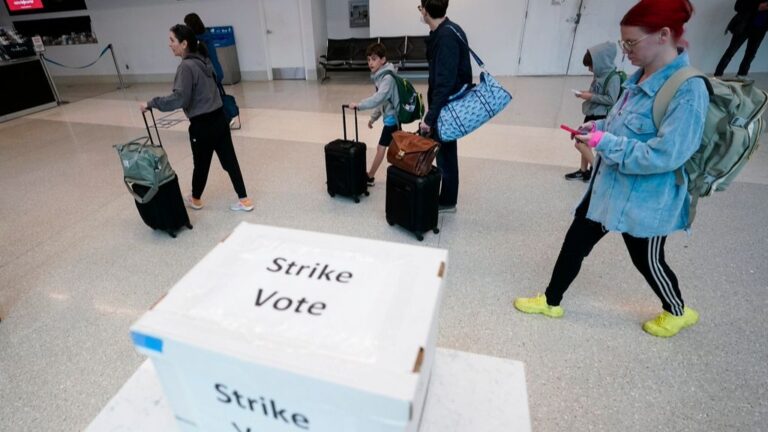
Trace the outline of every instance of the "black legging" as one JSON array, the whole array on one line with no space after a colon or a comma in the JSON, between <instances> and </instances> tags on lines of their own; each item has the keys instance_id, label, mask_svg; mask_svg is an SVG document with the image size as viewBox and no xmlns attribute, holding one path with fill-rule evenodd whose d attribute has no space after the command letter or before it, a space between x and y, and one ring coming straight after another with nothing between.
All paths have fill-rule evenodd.
<instances>
[{"instance_id":1,"label":"black legging","mask_svg":"<svg viewBox=\"0 0 768 432\"><path fill-rule=\"evenodd\" d=\"M733 35L730 45L726 50L716 68L715 76L722 76L727 66L746 40L747 44L745 53L738 70L738 76L744 76L748 75L751 64L766 34L766 29L756 29L752 28L744 32Z\"/></svg>"},{"instance_id":2,"label":"black legging","mask_svg":"<svg viewBox=\"0 0 768 432\"><path fill-rule=\"evenodd\" d=\"M574 220L566 235L549 284L545 294L549 305L555 306L559 305L565 292L579 273L583 260L588 256L592 249L607 233L601 224L586 218L586 213L589 203L588 198L577 210ZM664 247L666 240L666 236L659 236L648 238L638 238L623 232L622 236L633 263L644 277L661 301L663 309L675 315L679 316L683 314L684 303L678 285L678 281L675 274L667 264L664 255Z\"/></svg>"},{"instance_id":3,"label":"black legging","mask_svg":"<svg viewBox=\"0 0 768 432\"><path fill-rule=\"evenodd\" d=\"M206 185L213 154L216 153L222 166L228 173L234 188L239 198L248 197L234 148L228 123L222 108L190 119L189 133L194 165L192 183L192 196L196 199L200 199Z\"/></svg>"}]
</instances>

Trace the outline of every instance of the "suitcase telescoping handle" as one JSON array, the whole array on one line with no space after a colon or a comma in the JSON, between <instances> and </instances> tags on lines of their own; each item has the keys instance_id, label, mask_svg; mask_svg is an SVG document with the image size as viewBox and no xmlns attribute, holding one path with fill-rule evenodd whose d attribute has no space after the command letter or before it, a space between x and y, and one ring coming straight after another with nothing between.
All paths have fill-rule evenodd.
<instances>
[{"instance_id":1,"label":"suitcase telescoping handle","mask_svg":"<svg viewBox=\"0 0 768 432\"><path fill-rule=\"evenodd\" d=\"M343 124L344 132L344 140L347 140L347 136L346 115L346 109L349 108L349 105L345 104L343 105L342 106ZM357 108L354 109L355 127L355 142L359 142L358 127L357 110L358 112Z\"/></svg>"},{"instance_id":2,"label":"suitcase telescoping handle","mask_svg":"<svg viewBox=\"0 0 768 432\"><path fill-rule=\"evenodd\" d=\"M150 107L146 112L142 112L142 115L150 142L153 146L155 144L152 135L149 124L147 120L146 113L149 112L152 119L152 123L155 130L155 134L156 134L159 147L163 147L159 133L159 131L154 115L153 111Z\"/></svg>"}]
</instances>

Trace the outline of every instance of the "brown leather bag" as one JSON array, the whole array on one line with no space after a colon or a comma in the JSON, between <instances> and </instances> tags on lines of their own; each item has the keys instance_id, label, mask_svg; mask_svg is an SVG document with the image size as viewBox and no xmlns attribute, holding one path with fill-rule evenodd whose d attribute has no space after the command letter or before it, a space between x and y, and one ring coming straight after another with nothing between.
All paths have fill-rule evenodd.
<instances>
[{"instance_id":1,"label":"brown leather bag","mask_svg":"<svg viewBox=\"0 0 768 432\"><path fill-rule=\"evenodd\" d=\"M434 160L439 149L438 142L430 138L421 136L417 134L401 131L397 131L393 133L393 140L389 147L387 154L387 159L389 163L405 171L418 176L426 176L430 171Z\"/></svg>"}]
</instances>

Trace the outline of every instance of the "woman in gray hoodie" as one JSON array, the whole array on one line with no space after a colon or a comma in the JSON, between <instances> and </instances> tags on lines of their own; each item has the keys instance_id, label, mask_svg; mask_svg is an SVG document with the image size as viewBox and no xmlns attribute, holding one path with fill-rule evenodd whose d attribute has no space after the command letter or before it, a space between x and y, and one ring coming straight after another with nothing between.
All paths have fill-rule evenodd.
<instances>
[{"instance_id":1,"label":"woman in gray hoodie","mask_svg":"<svg viewBox=\"0 0 768 432\"><path fill-rule=\"evenodd\" d=\"M582 110L585 115L584 123L597 120L604 119L621 94L621 75L616 71L615 60L617 53L616 43L606 42L587 49L582 62L594 75L589 91L581 91L576 93L576 97L585 100L582 104ZM586 182L591 178L591 161L582 154L580 169L574 172L565 175L565 180L580 180Z\"/></svg>"},{"instance_id":2,"label":"woman in gray hoodie","mask_svg":"<svg viewBox=\"0 0 768 432\"><path fill-rule=\"evenodd\" d=\"M239 200L229 207L234 211L253 211L253 201L248 198L232 140L229 125L224 113L221 97L215 81L213 69L204 43L199 43L193 31L185 25L178 24L170 28L169 45L175 56L183 58L176 71L172 93L168 96L156 97L141 105L142 112L153 108L164 112L173 111L181 108L190 121L189 133L194 163L192 185L192 194L187 199L187 206L198 211L204 207L201 197L206 184L213 153L216 153L222 166L228 173Z\"/></svg>"}]
</instances>

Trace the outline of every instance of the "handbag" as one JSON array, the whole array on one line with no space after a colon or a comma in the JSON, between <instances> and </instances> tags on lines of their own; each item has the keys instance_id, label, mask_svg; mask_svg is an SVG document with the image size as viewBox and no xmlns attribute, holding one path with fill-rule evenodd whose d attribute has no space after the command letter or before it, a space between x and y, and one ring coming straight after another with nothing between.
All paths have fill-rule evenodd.
<instances>
[{"instance_id":1,"label":"handbag","mask_svg":"<svg viewBox=\"0 0 768 432\"><path fill-rule=\"evenodd\" d=\"M387 161L391 164L405 171L418 176L424 176L428 174L432 168L433 162L439 150L439 144L433 139L413 133L401 131L396 131L392 134L393 140L388 149L387 154Z\"/></svg>"},{"instance_id":2,"label":"handbag","mask_svg":"<svg viewBox=\"0 0 768 432\"><path fill-rule=\"evenodd\" d=\"M222 106L227 121L230 125L230 128L234 130L240 130L242 125L239 116L240 112L234 96L227 95L221 83L217 78L215 71L213 73L213 79L216 84L218 90L222 101ZM237 126L235 128L232 124L233 119L238 118ZM198 58L197 60L201 62L205 67L206 63Z\"/></svg>"},{"instance_id":3,"label":"handbag","mask_svg":"<svg viewBox=\"0 0 768 432\"><path fill-rule=\"evenodd\" d=\"M481 69L479 84L472 86L465 86L457 93L450 97L448 102L442 109L438 117L437 128L440 140L444 142L456 140L469 134L487 122L506 107L512 99L512 95L500 85L486 69L484 63L471 48L458 31L454 27L449 26L467 46L473 58Z\"/></svg>"},{"instance_id":4,"label":"handbag","mask_svg":"<svg viewBox=\"0 0 768 432\"><path fill-rule=\"evenodd\" d=\"M158 192L160 187L177 177L169 162L158 132L157 136L159 145L155 144L144 112L143 116L148 136L133 140L129 143L114 145L120 159L124 175L124 183L136 201L141 204L148 203ZM140 185L150 188L142 197L133 190L132 185ZM157 133L157 126L153 113L150 109L151 116Z\"/></svg>"},{"instance_id":5,"label":"handbag","mask_svg":"<svg viewBox=\"0 0 768 432\"><path fill-rule=\"evenodd\" d=\"M231 123L233 119L238 118L237 126L230 128L237 130L241 129L241 123L239 117L239 108L234 97L226 94L224 90L223 85L217 82L217 85L222 101L224 112L228 122Z\"/></svg>"}]
</instances>

